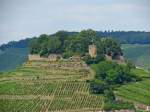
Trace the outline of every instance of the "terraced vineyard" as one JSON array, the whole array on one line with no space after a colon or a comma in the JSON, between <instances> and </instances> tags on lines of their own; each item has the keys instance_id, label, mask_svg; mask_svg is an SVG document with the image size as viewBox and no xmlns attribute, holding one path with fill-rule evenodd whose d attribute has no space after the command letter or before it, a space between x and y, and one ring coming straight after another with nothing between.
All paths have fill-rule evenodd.
<instances>
[{"instance_id":1,"label":"terraced vineyard","mask_svg":"<svg viewBox=\"0 0 150 112\"><path fill-rule=\"evenodd\" d=\"M101 110L102 104L103 106L103 101L104 97L101 95L96 95L90 94L89 89L89 84L85 81L92 78L93 78L93 74L89 67L83 62L82 61L78 62L65 61L53 62L41 62L31 61L33 62L28 62L26 63L22 66L11 72L3 73L0 76L0 112L84 112Z\"/></svg>"}]
</instances>

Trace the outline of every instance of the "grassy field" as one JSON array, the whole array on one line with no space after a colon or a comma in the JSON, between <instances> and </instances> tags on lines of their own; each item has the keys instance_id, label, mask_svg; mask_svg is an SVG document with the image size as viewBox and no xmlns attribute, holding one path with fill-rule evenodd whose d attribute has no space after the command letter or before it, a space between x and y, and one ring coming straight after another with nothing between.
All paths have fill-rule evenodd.
<instances>
[{"instance_id":1,"label":"grassy field","mask_svg":"<svg viewBox=\"0 0 150 112\"><path fill-rule=\"evenodd\" d=\"M144 104L150 105L150 80L145 80L147 81L143 81L139 82L126 85L125 85L118 89L118 93L117 95L131 101Z\"/></svg>"},{"instance_id":2,"label":"grassy field","mask_svg":"<svg viewBox=\"0 0 150 112\"><path fill-rule=\"evenodd\" d=\"M93 78L93 74L87 65L83 62L82 61L78 62L63 61L59 61L60 62L28 62L26 63L22 66L11 72L9 72L1 73L0 78L0 112L49 112L54 112L58 111L67 112L81 112L85 111L87 112L101 110L103 103L104 96L100 95L96 95L90 94L89 88L89 84L85 81Z\"/></svg>"},{"instance_id":3,"label":"grassy field","mask_svg":"<svg viewBox=\"0 0 150 112\"><path fill-rule=\"evenodd\" d=\"M122 45L122 47L125 57L129 59L135 63L137 67L138 66L141 67L145 69L150 70L150 58L149 60L150 54L150 46L149 44L145 45L141 44L143 45L135 44L126 44Z\"/></svg>"}]
</instances>

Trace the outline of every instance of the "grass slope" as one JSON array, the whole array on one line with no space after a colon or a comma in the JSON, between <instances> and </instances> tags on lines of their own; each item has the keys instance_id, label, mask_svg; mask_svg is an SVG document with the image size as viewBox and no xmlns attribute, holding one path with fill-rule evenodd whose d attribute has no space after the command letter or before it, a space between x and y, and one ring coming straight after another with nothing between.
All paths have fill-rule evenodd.
<instances>
[{"instance_id":1,"label":"grass slope","mask_svg":"<svg viewBox=\"0 0 150 112\"><path fill-rule=\"evenodd\" d=\"M8 49L4 50L6 51L0 51L0 71L4 71L8 70L15 69L17 65L18 66L22 64L22 63L26 61L28 53L28 49L26 48L10 48Z\"/></svg>"},{"instance_id":2,"label":"grass slope","mask_svg":"<svg viewBox=\"0 0 150 112\"><path fill-rule=\"evenodd\" d=\"M125 85L124 85L117 89L117 94L116 92L117 96L118 96L129 101L131 101L135 103L139 103L147 105L150 105L150 72L147 72L141 69L133 69L132 72L136 74L138 76L142 78L142 81L137 82L129 83Z\"/></svg>"},{"instance_id":3,"label":"grass slope","mask_svg":"<svg viewBox=\"0 0 150 112\"><path fill-rule=\"evenodd\" d=\"M150 87L149 89L150 85L150 80L145 80L147 81L143 81L139 82L126 85L125 85L118 89L119 93L118 91L118 96L120 96L126 99L131 101L140 103L148 105L150 105L150 97L149 92L150 94Z\"/></svg>"},{"instance_id":4,"label":"grass slope","mask_svg":"<svg viewBox=\"0 0 150 112\"><path fill-rule=\"evenodd\" d=\"M134 44L136 45L132 44L125 44L121 46L123 47L122 48L124 52L125 57L129 59L135 63L137 67L138 66L146 69L150 69L150 58L149 60L150 54L150 45L142 45Z\"/></svg>"},{"instance_id":5,"label":"grass slope","mask_svg":"<svg viewBox=\"0 0 150 112\"><path fill-rule=\"evenodd\" d=\"M22 111L23 112L53 112L57 111L72 112L82 112L84 111L89 112L94 111L101 110L103 103L104 96L100 95L94 95L90 94L89 89L89 84L85 81L90 79L93 77L90 69L86 65L85 63L81 61L77 62L63 61L55 62L38 62L34 61L36 62L28 62L26 63L22 66L13 71L9 72L1 73L0 78L0 111L9 112L13 111L14 112Z\"/></svg>"}]
</instances>

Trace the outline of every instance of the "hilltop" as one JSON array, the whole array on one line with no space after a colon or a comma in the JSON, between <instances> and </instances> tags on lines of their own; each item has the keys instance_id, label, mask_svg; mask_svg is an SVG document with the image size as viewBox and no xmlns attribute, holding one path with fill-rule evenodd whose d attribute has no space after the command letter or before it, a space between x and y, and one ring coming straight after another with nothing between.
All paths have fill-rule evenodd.
<instances>
[{"instance_id":1,"label":"hilltop","mask_svg":"<svg viewBox=\"0 0 150 112\"><path fill-rule=\"evenodd\" d=\"M3 55L1 50L0 52L0 60L2 60L0 64L0 71L4 71L14 69L19 65L24 62L27 58L29 52L29 48L30 42L31 42L33 38L28 38L23 40L10 42L6 44L1 45L0 48L2 51L3 49ZM112 39L117 39L122 44L131 44L131 46L134 44L150 44L150 34L149 32L129 31L128 32L122 31L112 31L114 32L107 31L103 32L101 31L97 31L96 34L99 38L104 37L102 38L109 37L107 36L114 38ZM142 65L143 67L147 69L147 66L149 66L149 63L146 62L149 62L143 59L147 59L142 57L149 57L149 53L144 53L143 56L137 55L133 57L131 49L133 48L131 47L122 51L125 53L126 58L132 59L130 60L134 62L134 63L138 65ZM65 35L69 35L69 36L73 35L77 35L79 33L77 32L72 32L62 31L58 31L61 32L65 32ZM143 49L139 49L140 45L132 50L135 51L140 54L142 53L140 52L144 50ZM16 60L14 64L8 65L8 62L13 62L13 60ZM55 36L58 32L54 34L51 35ZM22 53L18 53L17 52L20 52ZM131 50L131 53L128 52L130 52ZM147 63L146 65L144 64ZM35 38L37 38L36 36ZM138 62L137 60L138 58Z\"/></svg>"}]
</instances>

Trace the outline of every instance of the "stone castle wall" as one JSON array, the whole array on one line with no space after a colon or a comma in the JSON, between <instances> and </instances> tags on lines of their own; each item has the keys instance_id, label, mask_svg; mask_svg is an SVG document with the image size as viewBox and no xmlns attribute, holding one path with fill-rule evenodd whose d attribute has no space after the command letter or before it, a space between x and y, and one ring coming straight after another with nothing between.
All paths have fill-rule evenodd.
<instances>
[{"instance_id":1,"label":"stone castle wall","mask_svg":"<svg viewBox=\"0 0 150 112\"><path fill-rule=\"evenodd\" d=\"M32 55L30 55L32 54L28 55L28 60L31 61L48 61L48 58L39 57L41 56L39 55L34 55L36 54Z\"/></svg>"}]
</instances>

